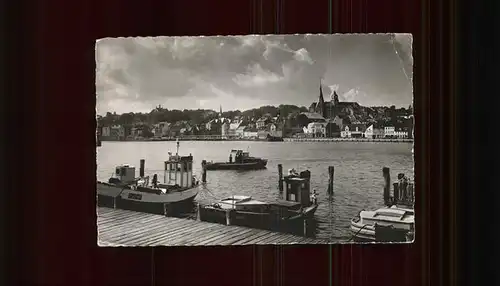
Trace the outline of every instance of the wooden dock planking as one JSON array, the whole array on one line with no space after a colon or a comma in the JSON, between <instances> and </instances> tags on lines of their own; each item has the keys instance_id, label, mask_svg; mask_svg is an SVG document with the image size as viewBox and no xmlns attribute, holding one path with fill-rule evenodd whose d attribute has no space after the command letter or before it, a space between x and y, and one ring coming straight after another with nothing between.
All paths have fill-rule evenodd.
<instances>
[{"instance_id":1,"label":"wooden dock planking","mask_svg":"<svg viewBox=\"0 0 500 286\"><path fill-rule=\"evenodd\" d=\"M191 220L137 212L99 207L97 212L98 216L99 238L103 244L114 244L136 246L184 245L188 246L207 245L232 245L255 244L304 243L326 243L326 242L309 238L257 229L235 226L227 226L220 224Z\"/></svg>"},{"instance_id":2,"label":"wooden dock planking","mask_svg":"<svg viewBox=\"0 0 500 286\"><path fill-rule=\"evenodd\" d=\"M240 240L242 236L246 236L250 234L253 230L249 228L241 231L236 232L232 232L227 235L224 239L224 241L220 242L220 245L230 245L234 243L235 241Z\"/></svg>"},{"instance_id":3,"label":"wooden dock planking","mask_svg":"<svg viewBox=\"0 0 500 286\"><path fill-rule=\"evenodd\" d=\"M240 232L245 228L236 228L228 226L220 225L224 227L219 230L214 232L214 235L198 244L201 245L210 245L215 244L220 245L220 243L224 242L226 238L230 233L236 232Z\"/></svg>"},{"instance_id":4,"label":"wooden dock planking","mask_svg":"<svg viewBox=\"0 0 500 286\"><path fill-rule=\"evenodd\" d=\"M135 243L139 243L141 239L146 239L150 237L154 234L159 232L160 233L165 231L170 228L168 227L176 223L171 221L165 222L156 220L151 223L146 224L138 228L128 227L126 224L125 229L122 233L117 235L115 233L114 237L119 240L126 244L130 241L132 241Z\"/></svg>"},{"instance_id":5,"label":"wooden dock planking","mask_svg":"<svg viewBox=\"0 0 500 286\"><path fill-rule=\"evenodd\" d=\"M164 220L159 220L157 216L153 215L141 216L140 217L135 214L130 219L126 220L128 223L123 225L121 220L116 221L112 220L103 222L104 223L114 225L110 227L106 227L105 231L106 230L110 229L110 232L114 232L119 231L121 232L133 229L132 230L137 233L139 231L143 229L149 229L159 224L164 223ZM125 226L126 230L122 230ZM112 227L116 225L118 227ZM106 231L102 232L106 234Z\"/></svg>"},{"instance_id":6,"label":"wooden dock planking","mask_svg":"<svg viewBox=\"0 0 500 286\"><path fill-rule=\"evenodd\" d=\"M282 239L284 235L285 236L289 235L287 234L282 234L283 236L282 236L280 235L276 235L273 233L272 233L267 236L261 237L255 240L252 244L274 244L278 243L279 240L283 240Z\"/></svg>"},{"instance_id":7,"label":"wooden dock planking","mask_svg":"<svg viewBox=\"0 0 500 286\"><path fill-rule=\"evenodd\" d=\"M212 224L207 228L202 231L201 231L195 236L193 236L188 240L187 245L196 245L209 238L215 233L219 230L219 226L215 224Z\"/></svg>"},{"instance_id":8,"label":"wooden dock planking","mask_svg":"<svg viewBox=\"0 0 500 286\"><path fill-rule=\"evenodd\" d=\"M206 242L212 239L212 238L220 236L221 232L220 225L215 223L207 223L211 225L204 233L203 235L195 236L188 241L188 244L193 245L202 245L202 243Z\"/></svg>"},{"instance_id":9,"label":"wooden dock planking","mask_svg":"<svg viewBox=\"0 0 500 286\"><path fill-rule=\"evenodd\" d=\"M127 243L133 241L134 244L139 244L139 245L152 239L152 238L164 236L167 234L175 232L182 229L186 227L185 225L181 224L176 220L169 220L161 219L152 227L150 227L138 233L134 233L133 237L126 240Z\"/></svg>"},{"instance_id":10,"label":"wooden dock planking","mask_svg":"<svg viewBox=\"0 0 500 286\"><path fill-rule=\"evenodd\" d=\"M146 240L144 243L147 245L152 244L150 245L160 244L163 242L168 242L167 245L183 245L182 241L187 239L190 235L194 235L199 231L204 229L208 226L198 224L179 224L174 231L169 231L165 230L163 234L152 239Z\"/></svg>"},{"instance_id":11,"label":"wooden dock planking","mask_svg":"<svg viewBox=\"0 0 500 286\"><path fill-rule=\"evenodd\" d=\"M239 241L238 240L238 244L249 244L249 242L254 241L258 238L265 236L268 236L268 233L264 231L259 230L258 232L243 239Z\"/></svg>"},{"instance_id":12,"label":"wooden dock planking","mask_svg":"<svg viewBox=\"0 0 500 286\"><path fill-rule=\"evenodd\" d=\"M202 241L206 241L208 238L210 234L216 233L220 233L220 225L215 224L203 223L196 222L197 224L201 226L201 228L190 230L186 233L177 236L178 238L179 239L175 239L170 243L173 244L180 244L185 245L185 243L189 243L191 241L196 237L201 237ZM204 237L199 234L204 231L207 231L210 230L212 231L207 233Z\"/></svg>"},{"instance_id":13,"label":"wooden dock planking","mask_svg":"<svg viewBox=\"0 0 500 286\"><path fill-rule=\"evenodd\" d=\"M166 219L162 217L163 221L167 220L174 219L170 224L163 226L159 225L160 231L156 231L150 235L145 236L141 239L135 241L135 243L142 245L153 245L160 244L165 241L169 241L169 239L181 235L187 231L187 230L196 231L202 227L197 225L195 221L191 220L175 218L170 218ZM170 245L170 243L167 244Z\"/></svg>"},{"instance_id":14,"label":"wooden dock planking","mask_svg":"<svg viewBox=\"0 0 500 286\"><path fill-rule=\"evenodd\" d=\"M151 226L155 221L159 221L157 217L151 216L142 217L138 220L133 219L135 214L127 219L121 219L109 221L108 224L112 224L112 226L108 226L104 231L103 229L103 233L112 232L116 231L122 228L123 228L123 226L122 222L128 221L129 222L128 227L133 227L138 226L139 228L142 226ZM107 222L102 222L105 223Z\"/></svg>"},{"instance_id":15,"label":"wooden dock planking","mask_svg":"<svg viewBox=\"0 0 500 286\"><path fill-rule=\"evenodd\" d=\"M145 233L154 230L159 230L158 226L162 226L169 225L176 222L168 220L169 221L161 220L162 216L155 215L149 214L142 214L139 216L140 213L134 213L135 217L124 224L120 223L121 227L119 228L115 228L111 231L107 233L103 231L103 234L108 234L112 236L116 239L123 240L120 238L124 238L123 242L127 242L127 238L132 239L136 236L141 237L145 237ZM106 230L109 224L115 225L115 221L104 221L103 226L104 230ZM144 223L139 223L143 220L147 221Z\"/></svg>"}]
</instances>

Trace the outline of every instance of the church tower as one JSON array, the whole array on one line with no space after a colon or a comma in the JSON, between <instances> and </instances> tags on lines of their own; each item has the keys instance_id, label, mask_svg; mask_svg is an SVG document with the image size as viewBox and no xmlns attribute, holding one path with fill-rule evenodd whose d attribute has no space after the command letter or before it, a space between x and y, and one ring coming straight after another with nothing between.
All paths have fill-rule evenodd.
<instances>
[{"instance_id":1,"label":"church tower","mask_svg":"<svg viewBox=\"0 0 500 286\"><path fill-rule=\"evenodd\" d=\"M320 85L320 93L318 102L316 106L316 113L318 113L324 117L326 114L325 115L326 108L324 99L322 91L321 82Z\"/></svg>"},{"instance_id":2,"label":"church tower","mask_svg":"<svg viewBox=\"0 0 500 286\"><path fill-rule=\"evenodd\" d=\"M333 105L337 107L339 104L339 98L337 93L336 92L335 90L333 96L333 97L332 101L333 99Z\"/></svg>"}]
</instances>

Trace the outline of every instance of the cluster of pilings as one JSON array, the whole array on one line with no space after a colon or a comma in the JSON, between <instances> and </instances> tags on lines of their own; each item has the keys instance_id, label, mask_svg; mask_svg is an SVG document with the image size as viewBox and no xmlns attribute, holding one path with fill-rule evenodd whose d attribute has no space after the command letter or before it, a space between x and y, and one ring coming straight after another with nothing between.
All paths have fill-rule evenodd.
<instances>
[{"instance_id":1,"label":"cluster of pilings","mask_svg":"<svg viewBox=\"0 0 500 286\"><path fill-rule=\"evenodd\" d=\"M334 171L334 166L329 166L328 169L329 177L329 181L327 190L327 194L332 195L333 195ZM282 164L278 164L278 185L280 193L281 195L283 192L283 168Z\"/></svg>"},{"instance_id":2,"label":"cluster of pilings","mask_svg":"<svg viewBox=\"0 0 500 286\"><path fill-rule=\"evenodd\" d=\"M413 182L409 182L404 173L398 173L398 182L392 183L393 188L391 196L391 183L390 168L384 166L383 170L383 174L385 183L384 190L384 201L385 205L390 206L397 204L408 205L412 206L415 200L414 195L414 186Z\"/></svg>"}]
</instances>

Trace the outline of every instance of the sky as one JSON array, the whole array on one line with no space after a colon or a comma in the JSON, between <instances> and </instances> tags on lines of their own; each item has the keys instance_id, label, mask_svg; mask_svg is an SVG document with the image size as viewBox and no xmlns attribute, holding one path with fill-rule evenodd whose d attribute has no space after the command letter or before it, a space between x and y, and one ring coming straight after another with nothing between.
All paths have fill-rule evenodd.
<instances>
[{"instance_id":1,"label":"sky","mask_svg":"<svg viewBox=\"0 0 500 286\"><path fill-rule=\"evenodd\" d=\"M130 112L148 112L158 105L170 109L204 109L243 110L269 105L290 104L308 107L313 101L317 101L321 83L325 100L330 100L334 89L339 95L340 101L355 101L364 106L385 106L408 107L413 102L412 76L413 72L412 43L412 34L330 34L308 35L259 35L203 37L163 37L107 38L96 41L96 79L97 113L103 115L107 112L125 113Z\"/></svg>"}]
</instances>

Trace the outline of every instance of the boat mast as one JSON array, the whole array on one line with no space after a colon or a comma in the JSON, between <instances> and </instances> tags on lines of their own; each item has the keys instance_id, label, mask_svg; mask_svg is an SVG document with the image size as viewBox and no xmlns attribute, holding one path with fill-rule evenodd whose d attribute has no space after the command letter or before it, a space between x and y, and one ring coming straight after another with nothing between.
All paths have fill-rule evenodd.
<instances>
[{"instance_id":1,"label":"boat mast","mask_svg":"<svg viewBox=\"0 0 500 286\"><path fill-rule=\"evenodd\" d=\"M179 138L176 138L176 156L178 156L179 146Z\"/></svg>"}]
</instances>

